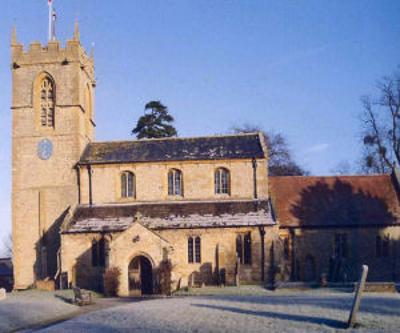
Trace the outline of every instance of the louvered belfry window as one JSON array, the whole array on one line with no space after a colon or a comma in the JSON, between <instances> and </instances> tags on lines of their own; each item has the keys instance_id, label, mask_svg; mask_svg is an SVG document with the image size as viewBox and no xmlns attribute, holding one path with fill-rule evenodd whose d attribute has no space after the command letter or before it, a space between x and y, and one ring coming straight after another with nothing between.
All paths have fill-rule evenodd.
<instances>
[{"instance_id":1,"label":"louvered belfry window","mask_svg":"<svg viewBox=\"0 0 400 333\"><path fill-rule=\"evenodd\" d=\"M52 81L49 77L45 77L41 82L40 89L40 122L42 127L54 127L55 109L55 102L54 85Z\"/></svg>"}]
</instances>

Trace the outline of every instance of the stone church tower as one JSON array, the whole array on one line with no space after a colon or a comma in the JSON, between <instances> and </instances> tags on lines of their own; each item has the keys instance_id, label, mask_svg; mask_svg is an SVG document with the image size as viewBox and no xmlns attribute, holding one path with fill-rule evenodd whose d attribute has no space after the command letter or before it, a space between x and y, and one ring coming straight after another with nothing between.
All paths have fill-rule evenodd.
<instances>
[{"instance_id":1,"label":"stone church tower","mask_svg":"<svg viewBox=\"0 0 400 333\"><path fill-rule=\"evenodd\" d=\"M33 285L38 279L53 278L58 276L59 228L68 212L74 208L79 201L78 172L76 164L87 144L94 140L94 115L93 107L95 82L93 57L87 55L80 43L79 31L76 23L73 39L67 41L64 49L58 40L50 40L47 46L36 42L31 43L28 50L24 50L23 45L17 42L14 28L11 41L12 61L11 65L12 75L12 104L11 109L13 114L12 135L12 206L15 289L23 289Z\"/></svg>"}]
</instances>

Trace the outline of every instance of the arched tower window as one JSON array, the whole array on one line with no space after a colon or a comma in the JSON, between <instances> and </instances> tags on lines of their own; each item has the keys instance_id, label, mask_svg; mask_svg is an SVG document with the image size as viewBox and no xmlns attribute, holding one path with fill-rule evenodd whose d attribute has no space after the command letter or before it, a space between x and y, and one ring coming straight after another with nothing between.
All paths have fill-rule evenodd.
<instances>
[{"instance_id":1,"label":"arched tower window","mask_svg":"<svg viewBox=\"0 0 400 333\"><path fill-rule=\"evenodd\" d=\"M183 194L183 178L182 173L180 170L176 169L171 169L168 173L168 195L175 195L182 196Z\"/></svg>"},{"instance_id":2,"label":"arched tower window","mask_svg":"<svg viewBox=\"0 0 400 333\"><path fill-rule=\"evenodd\" d=\"M133 173L128 171L125 171L121 173L121 197L124 198L134 197L135 195L135 177Z\"/></svg>"},{"instance_id":3,"label":"arched tower window","mask_svg":"<svg viewBox=\"0 0 400 333\"><path fill-rule=\"evenodd\" d=\"M215 172L215 193L218 194L230 194L230 171L224 168L218 168Z\"/></svg>"},{"instance_id":4,"label":"arched tower window","mask_svg":"<svg viewBox=\"0 0 400 333\"><path fill-rule=\"evenodd\" d=\"M49 76L44 76L40 82L40 123L42 127L54 127L55 117L55 89L53 81L51 80Z\"/></svg>"}]
</instances>

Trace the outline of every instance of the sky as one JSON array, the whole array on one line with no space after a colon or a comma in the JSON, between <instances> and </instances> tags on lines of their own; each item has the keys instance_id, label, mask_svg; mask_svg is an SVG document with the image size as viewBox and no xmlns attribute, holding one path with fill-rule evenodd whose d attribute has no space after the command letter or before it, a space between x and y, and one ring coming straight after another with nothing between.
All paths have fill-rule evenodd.
<instances>
[{"instance_id":1,"label":"sky","mask_svg":"<svg viewBox=\"0 0 400 333\"><path fill-rule=\"evenodd\" d=\"M234 126L249 124L285 134L296 161L314 175L329 175L340 162L356 163L361 154L360 131L361 95L376 93L376 81L383 76L392 74L400 63L400 1L379 0L305 1L151 0L132 1L54 0L57 16L57 37L63 44L72 36L75 19L79 22L82 45L87 49L94 48L97 81L95 110L96 140L132 139L130 133L147 102L151 100L159 100L167 106L176 120L176 127L180 136L194 136L226 133ZM0 113L0 254L2 240L11 230L11 110L10 32L14 24L17 30L17 39L27 47L32 40L46 43L48 24L47 0L0 0Z\"/></svg>"}]
</instances>

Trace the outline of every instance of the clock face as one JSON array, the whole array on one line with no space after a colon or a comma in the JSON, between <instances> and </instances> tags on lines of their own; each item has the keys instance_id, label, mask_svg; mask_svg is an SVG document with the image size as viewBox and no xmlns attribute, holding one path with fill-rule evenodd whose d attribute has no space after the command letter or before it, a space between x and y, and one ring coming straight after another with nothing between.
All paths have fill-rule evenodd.
<instances>
[{"instance_id":1,"label":"clock face","mask_svg":"<svg viewBox=\"0 0 400 333\"><path fill-rule=\"evenodd\" d=\"M38 157L43 160L47 160L51 157L53 150L53 146L52 142L48 139L42 139L38 144L37 151Z\"/></svg>"}]
</instances>

